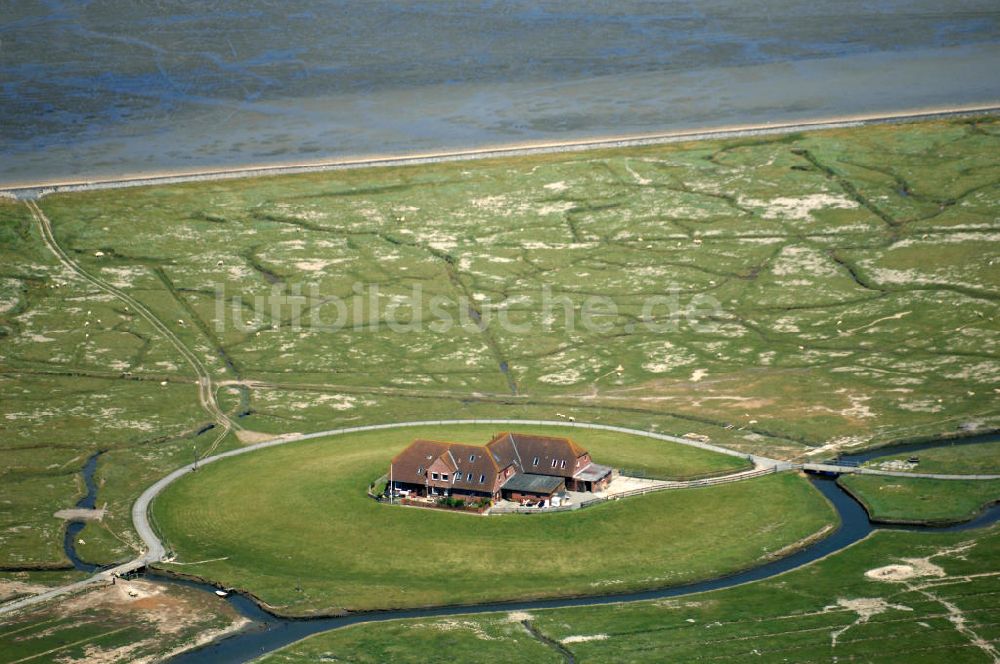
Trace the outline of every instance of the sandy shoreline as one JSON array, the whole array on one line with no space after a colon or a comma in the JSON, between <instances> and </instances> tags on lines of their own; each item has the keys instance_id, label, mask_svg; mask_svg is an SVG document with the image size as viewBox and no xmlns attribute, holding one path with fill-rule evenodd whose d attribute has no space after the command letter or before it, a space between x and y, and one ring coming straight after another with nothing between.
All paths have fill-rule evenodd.
<instances>
[{"instance_id":1,"label":"sandy shoreline","mask_svg":"<svg viewBox=\"0 0 1000 664\"><path fill-rule=\"evenodd\" d=\"M51 193L105 189L280 175L383 166L398 166L511 156L517 156L660 144L689 141L777 134L840 128L870 124L882 124L1000 113L1000 102L942 108L909 109L891 113L845 115L794 122L720 126L664 132L557 141L544 141L491 145L467 149L401 154L376 154L289 163L256 164L229 168L142 172L113 177L90 180L53 180L7 184L0 187L0 196L20 198L36 198Z\"/></svg>"}]
</instances>

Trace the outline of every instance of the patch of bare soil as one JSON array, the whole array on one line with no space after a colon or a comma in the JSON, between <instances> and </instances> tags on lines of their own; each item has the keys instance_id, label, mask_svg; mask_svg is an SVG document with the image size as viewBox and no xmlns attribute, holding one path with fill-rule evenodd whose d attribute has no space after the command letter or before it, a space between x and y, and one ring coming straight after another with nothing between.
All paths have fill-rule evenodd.
<instances>
[{"instance_id":1,"label":"patch of bare soil","mask_svg":"<svg viewBox=\"0 0 1000 664\"><path fill-rule=\"evenodd\" d=\"M943 569L925 559L904 559L905 564L895 564L869 570L864 574L868 578L876 581L889 582L901 582L922 577L944 577L945 573Z\"/></svg>"},{"instance_id":2,"label":"patch of bare soil","mask_svg":"<svg viewBox=\"0 0 1000 664\"><path fill-rule=\"evenodd\" d=\"M581 643L585 642L605 640L609 638L607 634L600 633L602 634L584 635L574 635L566 637L560 640L560 643L565 644Z\"/></svg>"},{"instance_id":3,"label":"patch of bare soil","mask_svg":"<svg viewBox=\"0 0 1000 664\"><path fill-rule=\"evenodd\" d=\"M101 587L64 602L60 608L67 614L87 609L100 607L131 615L140 615L147 621L154 623L160 632L168 634L178 632L187 627L198 624L201 620L198 614L199 606L189 598L181 595L168 586L144 580L130 580L116 579L114 584Z\"/></svg>"},{"instance_id":4,"label":"patch of bare soil","mask_svg":"<svg viewBox=\"0 0 1000 664\"><path fill-rule=\"evenodd\" d=\"M241 443L249 445L274 439L278 437L277 435L243 429L240 429L235 431L237 438Z\"/></svg>"},{"instance_id":5,"label":"patch of bare soil","mask_svg":"<svg viewBox=\"0 0 1000 664\"><path fill-rule=\"evenodd\" d=\"M0 579L0 603L15 597L30 595L34 595L50 589L48 586L13 580Z\"/></svg>"},{"instance_id":6,"label":"patch of bare soil","mask_svg":"<svg viewBox=\"0 0 1000 664\"><path fill-rule=\"evenodd\" d=\"M159 661L242 628L250 621L235 614L227 625L207 630L203 628L209 620L215 622L220 606L206 606L214 600L166 585L144 580L130 580L116 579L115 583L99 587L73 597L57 606L56 611L64 617L80 616L84 611L91 614L96 610L109 615L104 619L113 624L118 620L124 628L141 625L143 629L152 631L149 636L120 647L87 646L83 660L89 663L132 662L146 662ZM167 655L163 654L163 649L176 644ZM71 659L63 659L58 661L78 661ZM223 611L232 612L227 606ZM143 655L151 651L156 654Z\"/></svg>"},{"instance_id":7,"label":"patch of bare soil","mask_svg":"<svg viewBox=\"0 0 1000 664\"><path fill-rule=\"evenodd\" d=\"M867 623L871 617L881 614L891 609L902 611L914 611L911 607L889 603L884 598L862 598L848 599L840 598L835 607L826 607L826 610L837 609L846 609L857 614L857 618L854 622L832 632L831 637L831 647L836 647L839 637L845 633L853 627Z\"/></svg>"}]
</instances>

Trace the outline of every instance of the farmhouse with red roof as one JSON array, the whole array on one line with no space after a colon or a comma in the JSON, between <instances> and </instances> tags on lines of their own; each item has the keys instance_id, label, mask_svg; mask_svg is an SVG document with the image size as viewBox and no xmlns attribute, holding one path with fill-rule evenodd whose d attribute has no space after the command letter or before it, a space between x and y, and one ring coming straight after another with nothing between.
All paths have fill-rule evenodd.
<instances>
[{"instance_id":1,"label":"farmhouse with red roof","mask_svg":"<svg viewBox=\"0 0 1000 664\"><path fill-rule=\"evenodd\" d=\"M588 452L569 438L502 432L483 446L418 439L391 460L389 476L392 490L412 493L421 496L448 496L468 501L484 499L497 500L502 498L515 501L545 499L564 491L602 491L611 479L613 469L593 462Z\"/></svg>"}]
</instances>

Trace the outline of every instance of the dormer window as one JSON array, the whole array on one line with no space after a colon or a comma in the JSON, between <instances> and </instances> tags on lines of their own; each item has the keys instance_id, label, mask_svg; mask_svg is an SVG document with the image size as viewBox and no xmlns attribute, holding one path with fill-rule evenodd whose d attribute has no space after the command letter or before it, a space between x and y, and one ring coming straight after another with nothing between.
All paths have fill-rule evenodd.
<instances>
[{"instance_id":1,"label":"dormer window","mask_svg":"<svg viewBox=\"0 0 1000 664\"><path fill-rule=\"evenodd\" d=\"M551 462L551 467L554 468L557 466L557 460L555 459L554 458Z\"/></svg>"},{"instance_id":2,"label":"dormer window","mask_svg":"<svg viewBox=\"0 0 1000 664\"><path fill-rule=\"evenodd\" d=\"M417 475L422 476L424 475L424 469L421 465L417 470Z\"/></svg>"},{"instance_id":3,"label":"dormer window","mask_svg":"<svg viewBox=\"0 0 1000 664\"><path fill-rule=\"evenodd\" d=\"M470 454L469 458L469 462L475 462L476 457L475 454Z\"/></svg>"},{"instance_id":4,"label":"dormer window","mask_svg":"<svg viewBox=\"0 0 1000 664\"><path fill-rule=\"evenodd\" d=\"M533 458L533 466L538 466L540 460L537 456Z\"/></svg>"},{"instance_id":5,"label":"dormer window","mask_svg":"<svg viewBox=\"0 0 1000 664\"><path fill-rule=\"evenodd\" d=\"M481 474L479 480L480 483L484 483L485 481L485 474Z\"/></svg>"},{"instance_id":6,"label":"dormer window","mask_svg":"<svg viewBox=\"0 0 1000 664\"><path fill-rule=\"evenodd\" d=\"M565 469L566 467L566 462L564 459L560 464L560 468Z\"/></svg>"}]
</instances>

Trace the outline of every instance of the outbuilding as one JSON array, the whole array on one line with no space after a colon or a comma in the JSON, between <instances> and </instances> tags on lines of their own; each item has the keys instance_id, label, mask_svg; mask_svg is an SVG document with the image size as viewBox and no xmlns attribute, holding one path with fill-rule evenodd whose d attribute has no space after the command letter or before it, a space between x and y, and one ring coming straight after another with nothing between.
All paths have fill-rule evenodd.
<instances>
[{"instance_id":1,"label":"outbuilding","mask_svg":"<svg viewBox=\"0 0 1000 664\"><path fill-rule=\"evenodd\" d=\"M552 496L565 491L565 481L562 477L525 473L512 475L502 487L501 492L504 499L516 502L521 502L527 500L551 500Z\"/></svg>"}]
</instances>

